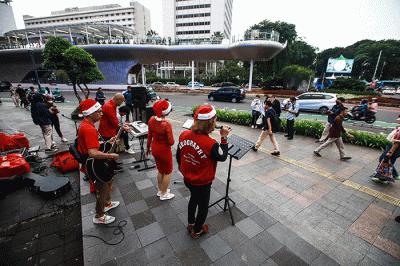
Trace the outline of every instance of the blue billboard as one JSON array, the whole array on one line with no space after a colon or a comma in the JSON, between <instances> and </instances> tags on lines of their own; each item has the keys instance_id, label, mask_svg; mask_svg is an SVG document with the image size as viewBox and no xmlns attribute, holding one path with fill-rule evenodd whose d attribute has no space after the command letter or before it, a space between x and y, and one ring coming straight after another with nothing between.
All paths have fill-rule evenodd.
<instances>
[{"instance_id":1,"label":"blue billboard","mask_svg":"<svg viewBox=\"0 0 400 266\"><path fill-rule=\"evenodd\" d=\"M351 73L354 61L354 59L346 59L342 54L339 58L333 59L332 58L328 59L327 70L326 68L326 73Z\"/></svg>"}]
</instances>

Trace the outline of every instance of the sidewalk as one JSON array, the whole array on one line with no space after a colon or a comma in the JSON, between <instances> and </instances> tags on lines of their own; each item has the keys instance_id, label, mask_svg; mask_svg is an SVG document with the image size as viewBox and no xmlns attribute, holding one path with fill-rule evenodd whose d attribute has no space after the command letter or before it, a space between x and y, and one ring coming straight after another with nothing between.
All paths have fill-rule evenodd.
<instances>
[{"instance_id":1,"label":"sidewalk","mask_svg":"<svg viewBox=\"0 0 400 266\"><path fill-rule=\"evenodd\" d=\"M235 226L231 224L229 212L224 212L217 205L211 208L206 222L211 226L209 232L197 239L192 239L186 229L189 192L182 183L173 184L182 180L175 160L170 187L176 198L168 201L160 201L157 197L157 170L153 169L141 172L130 170L132 157L122 153L125 171L117 174L114 179L113 200L119 200L121 205L109 213L117 218L113 225L125 220L127 225L123 227L124 239L119 245L109 246L99 239L84 235L96 235L111 243L121 241L122 235L113 235L114 229L92 224L95 198L89 191L88 183L80 179L77 171L69 174L75 181L80 195L81 219L76 220L75 227L82 225L83 255L82 260L82 246L56 242L57 238L48 238L49 248L42 250L29 244L36 241L35 231L25 238L19 237L19 242L34 249L24 259L24 265L30 265L51 253L56 260L46 259L46 265L81 265L83 260L85 265L400 265L400 224L394 221L394 217L400 214L400 195L399 182L387 185L382 185L372 182L369 177L374 171L381 151L345 144L346 155L354 158L348 162L341 162L336 147L332 146L322 151L322 157L313 157L312 152L318 145L313 138L297 136L291 142L283 137L283 132L276 135L282 155L277 157L270 155L272 144L266 139L258 152L250 151L240 160L233 159L229 195L237 203L232 207ZM4 124L26 134L32 146L43 143L40 128L32 124L29 112L13 107L11 103L4 103L0 106L1 120L0 126ZM26 231L19 228L13 233L10 228L18 221L11 219L10 202L25 197L30 200L37 200L26 188L22 195L14 192L0 200L0 207L3 215L0 220L1 246L14 249L23 245L5 245L16 241L18 233ZM229 160L218 164L216 179L213 183L210 204L220 199L225 193ZM189 112L175 111L168 116L173 128L175 143L173 150L174 155L178 138L183 129L182 125L189 117ZM258 139L260 130L230 124L233 129L232 133L254 142ZM63 132L70 141L75 138L75 127L72 121L62 119L61 123ZM44 213L32 220L20 215L24 225L31 225L38 220L45 226ZM62 113L67 114L75 107L58 103ZM25 213L26 209L23 204L16 206L14 212ZM136 160L139 155L138 145L136 141ZM79 217L78 213L66 215ZM218 134L211 135L218 140Z\"/></svg>"}]
</instances>

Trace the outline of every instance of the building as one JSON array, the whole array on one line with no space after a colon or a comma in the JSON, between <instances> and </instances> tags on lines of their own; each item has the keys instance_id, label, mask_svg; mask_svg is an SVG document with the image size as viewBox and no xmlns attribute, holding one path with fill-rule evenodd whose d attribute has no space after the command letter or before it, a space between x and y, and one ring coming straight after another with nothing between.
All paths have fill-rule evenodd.
<instances>
[{"instance_id":1,"label":"building","mask_svg":"<svg viewBox=\"0 0 400 266\"><path fill-rule=\"evenodd\" d=\"M78 7L68 8L64 10L51 12L51 16L43 17L35 17L28 15L23 16L26 30L27 29L42 27L63 26L82 24L102 24L100 23L110 24L127 27L133 29L140 36L145 36L147 32L151 29L150 11L138 2L132 0L129 7L122 7L118 4L114 4L99 6L95 6L79 8Z\"/></svg>"},{"instance_id":2,"label":"building","mask_svg":"<svg viewBox=\"0 0 400 266\"><path fill-rule=\"evenodd\" d=\"M222 33L224 38L229 39L231 38L232 17L232 8L233 0L163 0L163 34L165 38L171 37L174 41L179 39L179 43L186 43L208 41L217 32Z\"/></svg>"},{"instance_id":3,"label":"building","mask_svg":"<svg viewBox=\"0 0 400 266\"><path fill-rule=\"evenodd\" d=\"M9 3L13 1L11 0L0 0L0 15L1 13L0 20L0 36L3 36L6 32L17 29L16 28L16 24L14 16L12 7Z\"/></svg>"}]
</instances>

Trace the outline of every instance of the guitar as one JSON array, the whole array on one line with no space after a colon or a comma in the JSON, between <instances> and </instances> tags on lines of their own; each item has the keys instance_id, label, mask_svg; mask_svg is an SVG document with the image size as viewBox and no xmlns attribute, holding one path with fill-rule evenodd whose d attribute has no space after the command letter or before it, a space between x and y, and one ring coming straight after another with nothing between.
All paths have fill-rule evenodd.
<instances>
[{"instance_id":1,"label":"guitar","mask_svg":"<svg viewBox=\"0 0 400 266\"><path fill-rule=\"evenodd\" d=\"M100 182L105 183L109 182L113 178L115 169L117 165L116 161L112 159L98 159L89 157L86 161L86 170L89 177L93 183ZM117 140L118 140L123 130L121 126L111 147L107 153L112 153L115 149L117 144ZM104 145L104 149L103 152L106 152L107 146L108 145Z\"/></svg>"},{"instance_id":2,"label":"guitar","mask_svg":"<svg viewBox=\"0 0 400 266\"><path fill-rule=\"evenodd\" d=\"M41 176L31 172L28 172L21 175L24 181L30 186L30 190L36 193L40 196L45 199L53 199L62 195L68 192L71 188L70 181L67 177L57 176L52 177L48 176Z\"/></svg>"}]
</instances>

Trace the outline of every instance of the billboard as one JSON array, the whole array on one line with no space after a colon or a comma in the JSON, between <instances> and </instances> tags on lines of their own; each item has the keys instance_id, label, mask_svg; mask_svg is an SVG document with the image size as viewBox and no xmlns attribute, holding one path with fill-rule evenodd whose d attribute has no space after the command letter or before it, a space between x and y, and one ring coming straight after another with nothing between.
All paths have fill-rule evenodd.
<instances>
[{"instance_id":1,"label":"billboard","mask_svg":"<svg viewBox=\"0 0 400 266\"><path fill-rule=\"evenodd\" d=\"M351 73L354 61L354 59L347 59L342 55L338 58L334 59L330 58L328 61L326 72L327 73Z\"/></svg>"}]
</instances>

